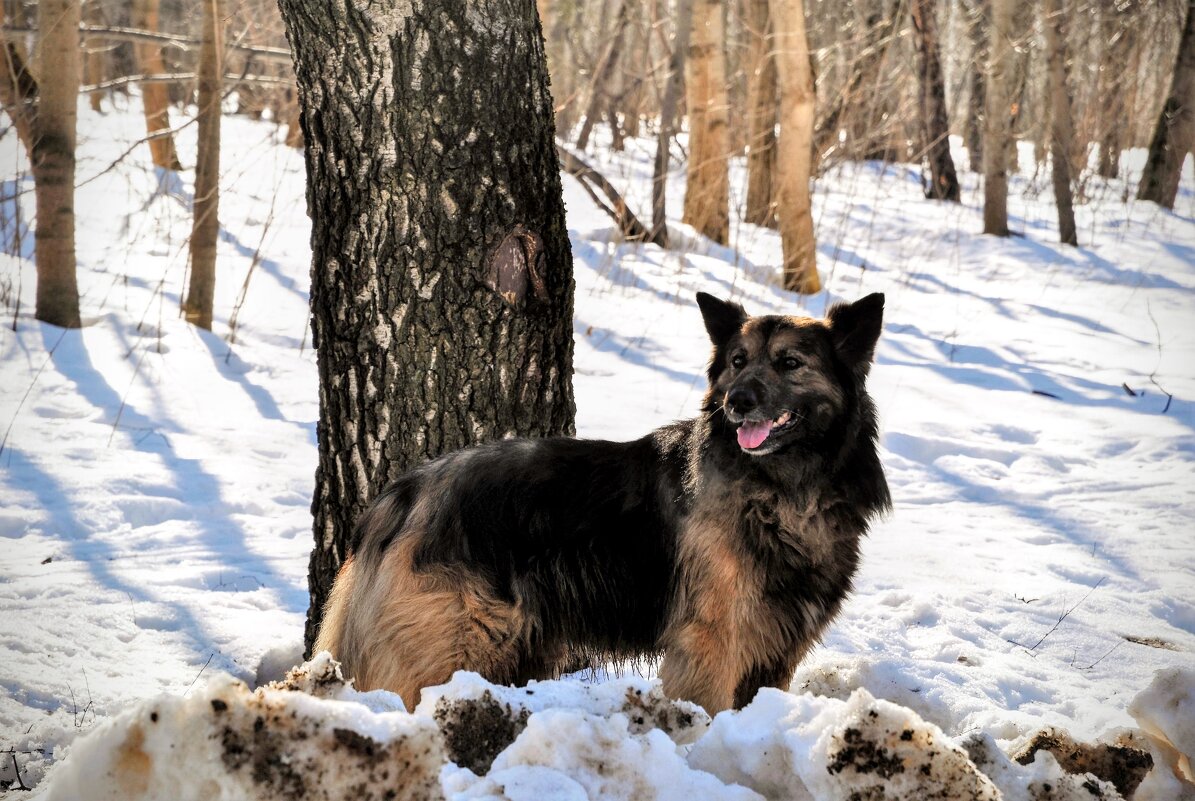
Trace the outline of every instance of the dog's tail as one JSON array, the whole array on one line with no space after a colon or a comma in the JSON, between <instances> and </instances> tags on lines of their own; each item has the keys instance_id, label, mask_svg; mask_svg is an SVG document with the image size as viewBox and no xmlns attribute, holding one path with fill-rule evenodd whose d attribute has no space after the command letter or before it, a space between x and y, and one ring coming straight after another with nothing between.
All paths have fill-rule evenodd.
<instances>
[{"instance_id":1,"label":"dog's tail","mask_svg":"<svg viewBox=\"0 0 1195 801\"><path fill-rule=\"evenodd\" d=\"M347 668L355 661L355 655L346 652L347 628L350 621L350 603L354 595L355 577L356 572L354 558L350 556L339 570L324 608L322 620L312 653L328 651Z\"/></svg>"}]
</instances>

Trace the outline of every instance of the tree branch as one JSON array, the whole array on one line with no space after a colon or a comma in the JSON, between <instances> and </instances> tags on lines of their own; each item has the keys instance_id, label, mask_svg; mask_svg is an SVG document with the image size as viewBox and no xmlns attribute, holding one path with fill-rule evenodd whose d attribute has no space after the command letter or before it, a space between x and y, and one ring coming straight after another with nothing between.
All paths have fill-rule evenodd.
<instances>
[{"instance_id":1,"label":"tree branch","mask_svg":"<svg viewBox=\"0 0 1195 801\"><path fill-rule=\"evenodd\" d=\"M658 235L652 235L630 210L625 200L602 174L557 142L557 150L563 171L577 179L599 206L615 221L625 238L630 241L645 241L664 247ZM612 206L608 206L600 201L588 183L594 183L611 202Z\"/></svg>"}]
</instances>

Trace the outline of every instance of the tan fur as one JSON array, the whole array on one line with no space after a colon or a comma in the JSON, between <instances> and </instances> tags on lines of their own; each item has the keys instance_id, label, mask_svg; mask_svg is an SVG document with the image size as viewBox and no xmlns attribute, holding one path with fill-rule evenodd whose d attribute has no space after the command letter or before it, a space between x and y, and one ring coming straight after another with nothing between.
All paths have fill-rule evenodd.
<instances>
[{"instance_id":1,"label":"tan fur","mask_svg":"<svg viewBox=\"0 0 1195 801\"><path fill-rule=\"evenodd\" d=\"M682 584L685 588L664 636L667 652L660 673L666 695L694 700L712 714L732 706L737 683L750 665L773 657L765 620L760 620L761 589L759 572L743 564L732 541L733 532L725 523L724 508L736 502L728 497L715 497L705 502L691 515L679 542L678 562L685 574Z\"/></svg>"},{"instance_id":2,"label":"tan fur","mask_svg":"<svg viewBox=\"0 0 1195 801\"><path fill-rule=\"evenodd\" d=\"M386 689L397 693L411 709L418 703L421 688L447 682L456 669L473 670L501 681L511 681L516 673L520 656L529 650L530 622L517 604L506 603L494 597L476 576L445 570L416 573L412 559L416 536L405 536L384 555L375 575L357 582L351 560L338 576L316 647L318 651L327 645L360 690ZM337 629L344 633L339 640L330 631Z\"/></svg>"}]
</instances>

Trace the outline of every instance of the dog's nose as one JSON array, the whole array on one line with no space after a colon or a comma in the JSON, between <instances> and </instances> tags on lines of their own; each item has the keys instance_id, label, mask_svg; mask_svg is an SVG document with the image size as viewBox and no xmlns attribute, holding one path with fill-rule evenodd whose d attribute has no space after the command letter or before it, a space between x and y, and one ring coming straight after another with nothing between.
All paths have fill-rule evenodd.
<instances>
[{"instance_id":1,"label":"dog's nose","mask_svg":"<svg viewBox=\"0 0 1195 801\"><path fill-rule=\"evenodd\" d=\"M754 391L745 387L736 387L727 394L726 403L729 410L737 414L743 415L752 411L758 406L758 399Z\"/></svg>"}]
</instances>

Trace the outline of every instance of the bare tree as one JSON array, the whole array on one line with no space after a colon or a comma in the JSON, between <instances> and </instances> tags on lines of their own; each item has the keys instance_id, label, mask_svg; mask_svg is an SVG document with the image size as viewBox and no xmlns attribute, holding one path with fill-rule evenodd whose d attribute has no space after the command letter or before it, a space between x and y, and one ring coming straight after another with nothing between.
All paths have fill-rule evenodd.
<instances>
[{"instance_id":1,"label":"bare tree","mask_svg":"<svg viewBox=\"0 0 1195 801\"><path fill-rule=\"evenodd\" d=\"M582 150L586 148L595 123L599 119L608 100L608 86L620 59L624 36L624 32L628 22L627 0L620 0L613 29L594 74L589 93L589 101L584 120L576 141L577 147Z\"/></svg>"},{"instance_id":2,"label":"bare tree","mask_svg":"<svg viewBox=\"0 0 1195 801\"><path fill-rule=\"evenodd\" d=\"M660 121L653 171L652 194L652 221L650 236L668 247L668 238L666 222L666 205L667 173L671 147L678 125L678 109L685 82L685 64L692 27L693 0L678 0L676 14L676 29L668 64L668 73L664 92L661 100Z\"/></svg>"},{"instance_id":3,"label":"bare tree","mask_svg":"<svg viewBox=\"0 0 1195 801\"><path fill-rule=\"evenodd\" d=\"M985 86L986 103L983 151L984 161L984 233L1002 236L1009 235L1007 209L1009 152L1012 148L1012 121L1010 113L1010 80L1013 76L1012 20L1014 0L990 0L991 20L989 31L989 55Z\"/></svg>"},{"instance_id":4,"label":"bare tree","mask_svg":"<svg viewBox=\"0 0 1195 801\"><path fill-rule=\"evenodd\" d=\"M84 67L86 82L92 86L98 86L104 79L106 58L102 39L92 36L87 36L84 41L85 62ZM97 27L103 25L103 12L100 0L86 0L83 9L84 18L90 26ZM105 92L101 89L93 89L89 94L89 103L92 110L97 112L101 110L101 102Z\"/></svg>"},{"instance_id":5,"label":"bare tree","mask_svg":"<svg viewBox=\"0 0 1195 801\"><path fill-rule=\"evenodd\" d=\"M772 0L771 13L774 29L780 90L780 128L774 188L782 244L784 285L788 289L808 294L820 291L821 285L816 266L816 242L813 226L810 190L815 103L815 90L802 0Z\"/></svg>"},{"instance_id":6,"label":"bare tree","mask_svg":"<svg viewBox=\"0 0 1195 801\"><path fill-rule=\"evenodd\" d=\"M164 169L178 171L181 167L170 128L168 108L169 102L167 85L158 83L142 83L141 88L142 100L147 132L151 137L148 142L154 166ZM146 31L157 32L159 28L159 0L132 0L130 12L131 22L135 27ZM166 73L161 51L161 45L148 42L141 42L134 45L137 64L140 71L146 75Z\"/></svg>"},{"instance_id":7,"label":"bare tree","mask_svg":"<svg viewBox=\"0 0 1195 801\"><path fill-rule=\"evenodd\" d=\"M16 114L29 114L31 165L35 183L36 209L35 254L37 277L35 317L40 321L74 329L81 325L76 272L75 225L74 203L76 126L80 70L79 28L81 12L79 0L40 0L37 9L38 33L36 81L23 66L15 66L13 72L23 93ZM9 47L9 57L15 59L15 48Z\"/></svg>"},{"instance_id":8,"label":"bare tree","mask_svg":"<svg viewBox=\"0 0 1195 801\"><path fill-rule=\"evenodd\" d=\"M1060 241L1077 247L1077 235L1073 208L1071 164L1074 141L1071 102L1067 82L1067 58L1065 16L1062 0L1045 0L1043 18L1048 64L1048 74L1050 105L1050 144L1052 181L1059 219Z\"/></svg>"},{"instance_id":9,"label":"bare tree","mask_svg":"<svg viewBox=\"0 0 1195 801\"><path fill-rule=\"evenodd\" d=\"M776 126L778 106L778 82L776 64L772 51L773 46L768 0L744 0L745 20L749 40L746 71L748 79L747 108L747 190L745 221L755 224L773 227L775 223L772 183L776 153Z\"/></svg>"},{"instance_id":10,"label":"bare tree","mask_svg":"<svg viewBox=\"0 0 1195 801\"><path fill-rule=\"evenodd\" d=\"M1137 197L1141 200L1150 200L1170 209L1174 208L1183 161L1195 145L1195 0L1188 0L1184 24L1169 92L1160 112L1150 145L1146 165L1139 185Z\"/></svg>"},{"instance_id":11,"label":"bare tree","mask_svg":"<svg viewBox=\"0 0 1195 801\"><path fill-rule=\"evenodd\" d=\"M1134 12L1141 12L1136 6L1136 0L1126 0L1122 3L1100 3L1099 8L1102 33L1101 38L1098 84L1098 137L1099 141L1098 174L1106 178L1118 177L1122 143L1129 140L1124 118L1131 113L1131 104L1125 100L1134 82L1136 72L1128 65L1135 38L1135 26L1131 24Z\"/></svg>"},{"instance_id":12,"label":"bare tree","mask_svg":"<svg viewBox=\"0 0 1195 801\"><path fill-rule=\"evenodd\" d=\"M911 0L910 10L920 59L920 105L923 135L923 149L930 165L931 183L925 194L930 198L959 202L959 186L949 144L949 122L946 105L944 81L941 66L936 15L936 3L932 0Z\"/></svg>"},{"instance_id":13,"label":"bare tree","mask_svg":"<svg viewBox=\"0 0 1195 801\"><path fill-rule=\"evenodd\" d=\"M186 319L199 327L210 330L212 325L218 233L219 179L223 61L223 40L221 0L203 0L203 31L199 58L197 159L193 209L193 222L190 243L190 276L187 295L183 305Z\"/></svg>"},{"instance_id":14,"label":"bare tree","mask_svg":"<svg viewBox=\"0 0 1195 801\"><path fill-rule=\"evenodd\" d=\"M683 221L716 242L726 245L729 237L729 150L728 121L729 105L726 74L724 9L725 0L695 0L686 79L689 126L689 157Z\"/></svg>"},{"instance_id":15,"label":"bare tree","mask_svg":"<svg viewBox=\"0 0 1195 801\"><path fill-rule=\"evenodd\" d=\"M333 578L347 553L356 517L378 490L407 469L441 453L503 437L573 433L572 265L564 213L544 50L534 0L414 0L385 18L364 6L312 0L281 0L303 103L313 255L312 329L317 347L321 402L307 645L312 644Z\"/></svg>"},{"instance_id":16,"label":"bare tree","mask_svg":"<svg viewBox=\"0 0 1195 801\"><path fill-rule=\"evenodd\" d=\"M985 90L988 49L987 17L991 0L971 0L968 9L969 20L968 29L972 51L967 67L969 79L969 95L966 124L964 135L968 151L969 169L973 172L983 172L983 146L986 94Z\"/></svg>"}]
</instances>

